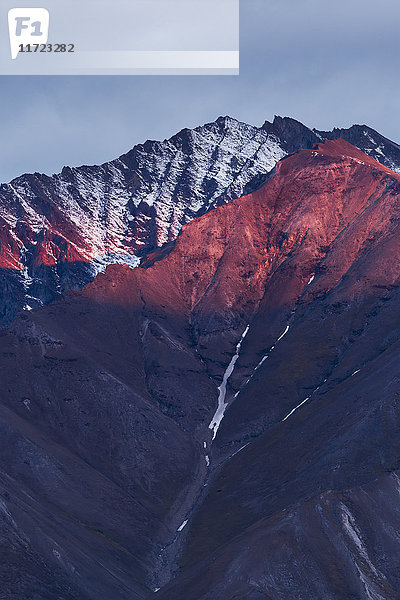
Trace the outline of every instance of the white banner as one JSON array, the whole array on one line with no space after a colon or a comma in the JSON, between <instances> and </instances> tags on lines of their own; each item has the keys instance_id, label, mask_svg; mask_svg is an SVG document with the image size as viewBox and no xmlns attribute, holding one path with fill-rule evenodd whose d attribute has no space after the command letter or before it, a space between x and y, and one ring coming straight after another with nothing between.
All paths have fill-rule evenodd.
<instances>
[{"instance_id":1,"label":"white banner","mask_svg":"<svg viewBox=\"0 0 400 600\"><path fill-rule=\"evenodd\" d=\"M23 7L4 1L0 10L0 74L30 75L111 74L237 74L239 70L239 0L48 0L42 5L36 0L23 0Z\"/></svg>"}]
</instances>

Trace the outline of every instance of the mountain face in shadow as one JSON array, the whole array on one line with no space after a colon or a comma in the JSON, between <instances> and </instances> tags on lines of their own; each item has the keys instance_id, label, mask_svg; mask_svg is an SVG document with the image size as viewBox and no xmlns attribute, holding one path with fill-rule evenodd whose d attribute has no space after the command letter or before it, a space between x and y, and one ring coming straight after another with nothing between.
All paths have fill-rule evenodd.
<instances>
[{"instance_id":1,"label":"mountain face in shadow","mask_svg":"<svg viewBox=\"0 0 400 600\"><path fill-rule=\"evenodd\" d=\"M272 178L257 191L211 210L183 227L175 242L148 255L140 268L114 264L81 291L71 291L48 306L19 314L10 327L0 332L1 432L0 552L4 598L143 600L147 598L205 600L316 598L398 599L399 479L400 458L399 417L399 232L400 176L345 141L334 139L281 159Z\"/></svg>"},{"instance_id":2,"label":"mountain face in shadow","mask_svg":"<svg viewBox=\"0 0 400 600\"><path fill-rule=\"evenodd\" d=\"M27 310L52 301L68 289L81 289L109 264L122 263L135 266L151 252L175 240L183 225L216 207L253 192L263 186L273 172L277 162L287 155L327 139L343 138L391 169L400 172L400 147L366 126L355 125L349 129L335 129L331 132L314 131L293 119L278 117L258 128L227 117L220 117L214 122L191 130L185 129L163 142L149 141L139 145L117 159L99 166L65 167L62 172L51 177L38 173L23 175L0 187L0 289L14 288L16 293L2 295L0 302L0 327L9 324L20 309Z\"/></svg>"}]
</instances>

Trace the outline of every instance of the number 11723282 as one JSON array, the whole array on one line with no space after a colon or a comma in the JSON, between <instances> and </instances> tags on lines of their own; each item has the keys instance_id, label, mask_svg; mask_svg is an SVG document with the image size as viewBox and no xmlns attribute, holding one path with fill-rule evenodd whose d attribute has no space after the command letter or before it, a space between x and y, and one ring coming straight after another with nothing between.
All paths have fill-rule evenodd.
<instances>
[{"instance_id":1,"label":"number 11723282","mask_svg":"<svg viewBox=\"0 0 400 600\"><path fill-rule=\"evenodd\" d=\"M22 43L19 47L19 52L25 53L46 52L58 52L62 53L67 52L74 52L75 48L74 44L68 44L62 43L64 44L29 44L23 45Z\"/></svg>"}]
</instances>

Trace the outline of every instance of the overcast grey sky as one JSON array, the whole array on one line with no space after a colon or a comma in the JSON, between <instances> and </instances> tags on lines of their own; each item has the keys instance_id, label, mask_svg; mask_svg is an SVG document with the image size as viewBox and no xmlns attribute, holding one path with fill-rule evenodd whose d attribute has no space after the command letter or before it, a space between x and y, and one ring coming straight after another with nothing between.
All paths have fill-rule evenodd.
<instances>
[{"instance_id":1,"label":"overcast grey sky","mask_svg":"<svg viewBox=\"0 0 400 600\"><path fill-rule=\"evenodd\" d=\"M26 171L57 172L66 164L71 165L100 163L113 158L146 139L163 139L186 127L193 127L226 114L257 125L277 114L295 117L308 125L323 129L365 123L400 143L399 101L400 97L400 0L241 0L241 73L239 77L194 76L124 77L0 77L0 180L4 182Z\"/></svg>"}]
</instances>

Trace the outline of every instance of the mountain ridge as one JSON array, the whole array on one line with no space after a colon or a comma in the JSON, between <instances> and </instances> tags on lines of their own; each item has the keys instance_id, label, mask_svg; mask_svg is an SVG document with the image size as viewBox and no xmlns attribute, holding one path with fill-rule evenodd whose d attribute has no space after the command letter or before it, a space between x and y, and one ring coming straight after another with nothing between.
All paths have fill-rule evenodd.
<instances>
[{"instance_id":1,"label":"mountain ridge","mask_svg":"<svg viewBox=\"0 0 400 600\"><path fill-rule=\"evenodd\" d=\"M344 141L335 140L291 155L278 163L274 174L262 188L210 211L187 224L166 253L133 270L126 265L110 265L81 291L69 291L51 305L22 313L0 334L1 376L4 392L0 405L2 499L9 514L2 534L5 569L15 575L19 563L31 565L28 575L18 579L19 599L30 596L97 599L106 590L109 600L148 599L156 592L162 599L229 600L233 597L285 599L293 593L301 600L317 597L339 600L378 597L395 600L399 582L396 553L400 516L397 506L399 457L398 366L400 335L397 319L400 297L398 280L400 176ZM224 409L217 431L213 426L219 406ZM7 586L10 599L17 581L13 574Z\"/></svg>"},{"instance_id":2,"label":"mountain ridge","mask_svg":"<svg viewBox=\"0 0 400 600\"><path fill-rule=\"evenodd\" d=\"M175 239L184 224L213 208L256 190L264 184L281 158L299 149L322 141L323 135L335 137L339 131L387 166L400 170L400 148L369 128L317 132L288 117L276 117L272 123L265 122L260 129L228 117L220 117L214 122L192 129L184 129L164 142L150 141L138 145L118 158L99 166L66 167L58 174L51 177L41 174L23 175L0 187L0 269L0 286L4 291L0 309L0 324L8 325L19 311L52 301L67 289L80 289L109 264L119 262L135 266L149 253ZM6 292L13 289L13 298Z\"/></svg>"}]
</instances>

